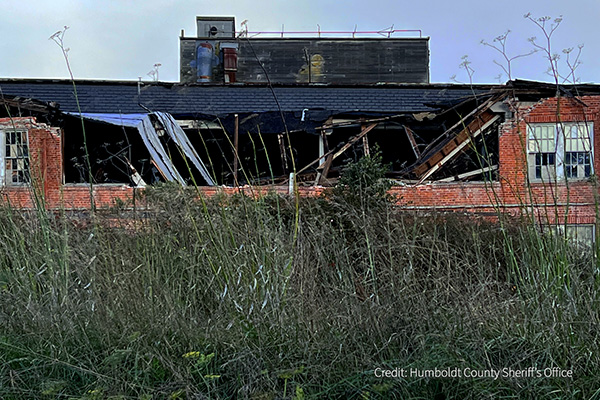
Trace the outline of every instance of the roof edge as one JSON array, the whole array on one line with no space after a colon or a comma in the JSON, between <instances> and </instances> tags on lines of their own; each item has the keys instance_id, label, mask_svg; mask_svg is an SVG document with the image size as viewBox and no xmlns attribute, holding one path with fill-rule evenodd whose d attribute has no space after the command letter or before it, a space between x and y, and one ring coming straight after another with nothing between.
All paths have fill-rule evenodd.
<instances>
[{"instance_id":1,"label":"roof edge","mask_svg":"<svg viewBox=\"0 0 600 400\"><path fill-rule=\"evenodd\" d=\"M270 85L266 83L185 83L165 81L153 82L155 81L141 81L142 86L185 87L233 87L238 88L243 87L254 88L267 87L284 88L288 87L293 88L416 88L420 89L429 88L467 89L471 88L478 89L492 89L506 87L502 84L469 84L447 83L400 83L390 82L347 84L323 83L274 83ZM77 79L73 80L66 78L0 78L0 84L5 83L44 84L65 84L94 85L111 85L136 86L141 82L137 80L85 79Z\"/></svg>"}]
</instances>

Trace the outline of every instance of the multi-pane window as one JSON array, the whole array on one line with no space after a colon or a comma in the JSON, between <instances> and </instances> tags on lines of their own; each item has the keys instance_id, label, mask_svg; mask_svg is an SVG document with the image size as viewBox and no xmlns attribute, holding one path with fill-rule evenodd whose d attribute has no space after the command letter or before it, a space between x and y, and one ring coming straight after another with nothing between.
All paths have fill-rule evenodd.
<instances>
[{"instance_id":1,"label":"multi-pane window","mask_svg":"<svg viewBox=\"0 0 600 400\"><path fill-rule=\"evenodd\" d=\"M587 248L592 248L595 242L595 226L590 224L573 225L570 224L566 225L560 225L554 226L555 231L554 233L567 238L571 243L571 244Z\"/></svg>"},{"instance_id":2,"label":"multi-pane window","mask_svg":"<svg viewBox=\"0 0 600 400\"><path fill-rule=\"evenodd\" d=\"M26 131L5 131L4 134L5 150L4 154L5 174L5 181L7 185L17 185L24 184L29 182L29 160L28 139Z\"/></svg>"},{"instance_id":3,"label":"multi-pane window","mask_svg":"<svg viewBox=\"0 0 600 400\"><path fill-rule=\"evenodd\" d=\"M592 123L582 123L542 124L531 124L528 129L528 155L529 175L531 180L549 180L567 178L583 178L588 177L593 173L592 146L593 128Z\"/></svg>"},{"instance_id":4,"label":"multi-pane window","mask_svg":"<svg viewBox=\"0 0 600 400\"><path fill-rule=\"evenodd\" d=\"M568 178L578 178L589 177L592 171L591 156L591 126L584 124L575 124L566 126L564 138L565 142L565 176Z\"/></svg>"},{"instance_id":5,"label":"multi-pane window","mask_svg":"<svg viewBox=\"0 0 600 400\"><path fill-rule=\"evenodd\" d=\"M529 129L528 149L530 170L532 170L531 176L536 179L556 178L556 142L557 144L556 130L554 125L532 125Z\"/></svg>"}]
</instances>

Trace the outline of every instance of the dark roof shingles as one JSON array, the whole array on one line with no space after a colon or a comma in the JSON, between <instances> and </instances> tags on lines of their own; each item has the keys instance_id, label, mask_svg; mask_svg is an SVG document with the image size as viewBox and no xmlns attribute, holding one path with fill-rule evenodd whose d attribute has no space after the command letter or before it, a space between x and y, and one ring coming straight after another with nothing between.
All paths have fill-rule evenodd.
<instances>
[{"instance_id":1,"label":"dark roof shingles","mask_svg":"<svg viewBox=\"0 0 600 400\"><path fill-rule=\"evenodd\" d=\"M295 87L275 87L274 91L283 111L295 111L305 109L326 109L336 112L358 111L396 113L429 111L433 109L426 104L451 101L472 96L473 92L470 88L462 86L434 85L423 85L422 87L408 86L332 87L325 86ZM139 99L142 105L152 110L169 112L173 114L206 114L221 115L235 113L277 111L277 103L270 89L263 86L240 85L220 86L143 84ZM76 84L81 111L88 113L137 113L145 111L138 103L137 85L131 83L83 81ZM0 82L0 88L4 94L17 95L60 104L61 111L78 112L71 82L65 81L29 81L7 80ZM477 88L476 93L486 93L488 88Z\"/></svg>"}]
</instances>

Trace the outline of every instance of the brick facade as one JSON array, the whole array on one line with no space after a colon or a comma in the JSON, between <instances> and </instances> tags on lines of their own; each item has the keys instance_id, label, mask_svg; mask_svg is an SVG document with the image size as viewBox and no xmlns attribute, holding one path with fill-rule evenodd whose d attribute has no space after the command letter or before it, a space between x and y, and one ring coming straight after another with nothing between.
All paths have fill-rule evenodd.
<instances>
[{"instance_id":1,"label":"brick facade","mask_svg":"<svg viewBox=\"0 0 600 400\"><path fill-rule=\"evenodd\" d=\"M21 130L27 130L29 147L30 163L31 185L12 186L8 185L0 185L0 198L15 208L32 208L43 204L46 208L53 209L63 208L70 209L86 209L91 207L89 185L73 184L63 184L62 130L35 121L32 117L24 118L16 117L14 118L0 118L0 131ZM97 207L110 207L117 198L124 200L131 198L134 189L126 185L94 185L93 190L93 196Z\"/></svg>"},{"instance_id":2,"label":"brick facade","mask_svg":"<svg viewBox=\"0 0 600 400\"><path fill-rule=\"evenodd\" d=\"M2 183L0 190L3 198L13 206L19 208L31 208L39 201L45 201L48 207L56 206L62 183L62 155L61 148L62 144L60 129L50 127L44 124L37 123L33 117L26 118L16 117L14 118L0 118L0 131L23 130L28 132L28 141L31 179L31 185L9 186ZM1 168L5 168L4 161Z\"/></svg>"},{"instance_id":3,"label":"brick facade","mask_svg":"<svg viewBox=\"0 0 600 400\"><path fill-rule=\"evenodd\" d=\"M390 192L398 198L398 204L408 209L467 212L485 215L497 215L498 211L516 216L524 213L538 217L542 223L596 224L596 202L598 195L597 181L594 174L590 179L553 182L529 182L527 167L527 125L536 123L594 122L593 149L600 149L600 96L584 96L579 98L549 98L532 105L512 107L513 117L502 124L499 135L499 180L494 182L435 182L412 186L396 186ZM16 207L31 208L35 206L35 193L41 193L47 208L85 209L90 207L90 187L84 184L63 184L62 159L62 139L60 130L37 122L32 118L0 119L0 131L13 127L28 129L32 178L32 186L0 186L2 197ZM112 205L116 199L127 200L133 196L134 189L127 184L93 185L92 195L96 207L106 207ZM241 190L248 193L264 193L266 188L227 188L205 187L202 191L210 196L220 190L230 194ZM320 195L325 189L317 187L313 188L299 188L302 196ZM593 157L593 172L600 170L600 161ZM276 192L287 193L288 187L278 187Z\"/></svg>"},{"instance_id":4,"label":"brick facade","mask_svg":"<svg viewBox=\"0 0 600 400\"><path fill-rule=\"evenodd\" d=\"M494 214L499 211L513 215L532 214L542 223L594 224L596 220L596 203L599 192L595 176L584 180L567 180L556 182L530 182L527 173L527 124L542 123L594 122L593 150L600 149L600 96L584 96L577 99L564 97L546 99L526 108L522 106L512 108L515 116L502 125L499 140L499 181L486 183L470 182L442 183L433 183L412 187L408 186L392 188L392 193L401 197L400 204L409 208L472 212L483 214ZM599 171L600 161L593 156L593 171Z\"/></svg>"}]
</instances>

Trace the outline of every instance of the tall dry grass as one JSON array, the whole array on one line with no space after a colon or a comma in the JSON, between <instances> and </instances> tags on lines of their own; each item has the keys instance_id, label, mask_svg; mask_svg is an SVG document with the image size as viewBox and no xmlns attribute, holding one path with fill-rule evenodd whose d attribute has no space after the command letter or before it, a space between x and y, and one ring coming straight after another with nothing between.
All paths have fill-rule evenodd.
<instances>
[{"instance_id":1,"label":"tall dry grass","mask_svg":"<svg viewBox=\"0 0 600 400\"><path fill-rule=\"evenodd\" d=\"M515 395L521 398L596 398L599 394L598 281L591 254L512 220L501 225L454 216L409 214L396 209L393 203L377 197L362 202L340 193L329 199L301 199L297 229L295 200L271 195L258 199L238 195L196 200L196 193L168 185L147 190L144 209L113 209L88 220L80 215L17 212L5 206L0 212L0 395L4 399L40 398L255 398L496 398ZM498 379L383 379L373 376L376 368L428 369L453 367L477 369L572 368L574 378Z\"/></svg>"}]
</instances>

